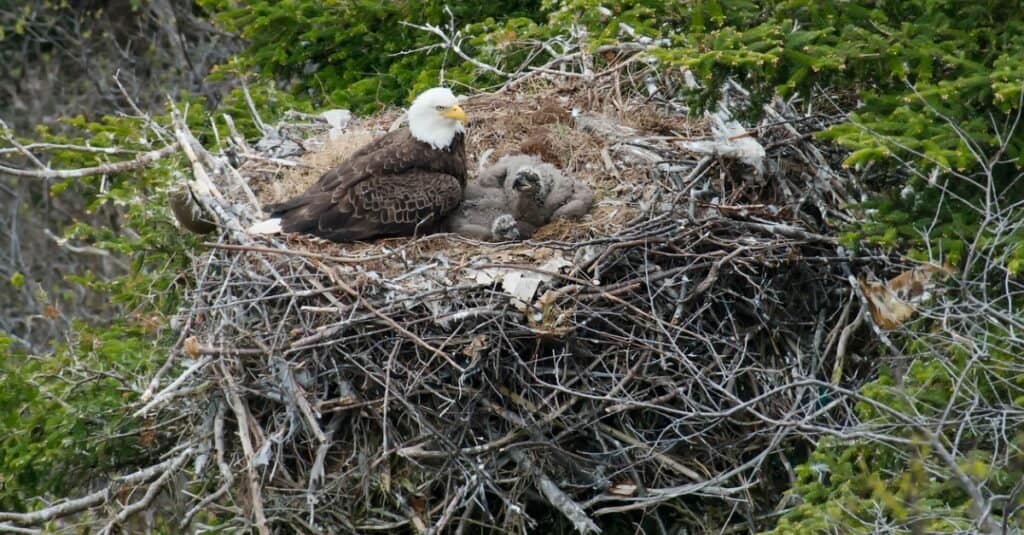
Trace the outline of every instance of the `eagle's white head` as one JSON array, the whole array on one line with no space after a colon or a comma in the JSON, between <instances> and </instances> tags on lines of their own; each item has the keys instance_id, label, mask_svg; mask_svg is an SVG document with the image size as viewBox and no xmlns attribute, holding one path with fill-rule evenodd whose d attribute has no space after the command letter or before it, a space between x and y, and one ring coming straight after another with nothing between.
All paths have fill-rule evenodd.
<instances>
[{"instance_id":1,"label":"eagle's white head","mask_svg":"<svg viewBox=\"0 0 1024 535\"><path fill-rule=\"evenodd\" d=\"M409 128L414 138L429 144L436 149L445 149L451 144L455 134L463 132L467 117L451 90L447 88L438 87L427 90L415 98L408 111Z\"/></svg>"}]
</instances>

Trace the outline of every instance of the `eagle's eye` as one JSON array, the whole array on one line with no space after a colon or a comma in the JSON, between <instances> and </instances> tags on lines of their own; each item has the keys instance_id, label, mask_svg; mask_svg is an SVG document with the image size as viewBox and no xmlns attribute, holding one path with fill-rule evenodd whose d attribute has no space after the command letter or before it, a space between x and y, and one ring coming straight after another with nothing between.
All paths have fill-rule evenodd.
<instances>
[{"instance_id":1,"label":"eagle's eye","mask_svg":"<svg viewBox=\"0 0 1024 535\"><path fill-rule=\"evenodd\" d=\"M446 109L446 106L442 105L438 105L434 108L438 111L442 111Z\"/></svg>"}]
</instances>

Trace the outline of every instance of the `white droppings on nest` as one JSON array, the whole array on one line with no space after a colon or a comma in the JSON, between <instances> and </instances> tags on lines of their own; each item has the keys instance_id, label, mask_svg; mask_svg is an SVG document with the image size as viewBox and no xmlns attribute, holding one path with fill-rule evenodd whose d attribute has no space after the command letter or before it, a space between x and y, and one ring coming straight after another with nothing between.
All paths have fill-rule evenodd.
<instances>
[{"instance_id":1,"label":"white droppings on nest","mask_svg":"<svg viewBox=\"0 0 1024 535\"><path fill-rule=\"evenodd\" d=\"M748 130L737 121L733 120L727 110L723 108L709 116L712 122L714 139L688 142L684 144L686 148L696 153L716 155L741 161L753 167L759 176L763 173L766 154L765 148L755 139L755 133Z\"/></svg>"},{"instance_id":2,"label":"white droppings on nest","mask_svg":"<svg viewBox=\"0 0 1024 535\"><path fill-rule=\"evenodd\" d=\"M280 218L272 218L259 222L248 227L246 231L250 234L259 235L268 235L280 233L282 230Z\"/></svg>"},{"instance_id":3,"label":"white droppings on nest","mask_svg":"<svg viewBox=\"0 0 1024 535\"><path fill-rule=\"evenodd\" d=\"M566 259L561 252L554 252L541 264L537 270L528 270L511 267L476 269L467 270L468 275L476 282L483 284L500 283L503 290L513 298L523 303L530 303L541 284L553 279L555 273L560 273L562 269L572 266L573 262Z\"/></svg>"},{"instance_id":4,"label":"white droppings on nest","mask_svg":"<svg viewBox=\"0 0 1024 535\"><path fill-rule=\"evenodd\" d=\"M334 140L340 138L346 133L345 130L349 123L352 119L352 115L350 111L345 109L333 109L322 112L321 115L326 121L330 127L330 129L327 134L328 139Z\"/></svg>"}]
</instances>

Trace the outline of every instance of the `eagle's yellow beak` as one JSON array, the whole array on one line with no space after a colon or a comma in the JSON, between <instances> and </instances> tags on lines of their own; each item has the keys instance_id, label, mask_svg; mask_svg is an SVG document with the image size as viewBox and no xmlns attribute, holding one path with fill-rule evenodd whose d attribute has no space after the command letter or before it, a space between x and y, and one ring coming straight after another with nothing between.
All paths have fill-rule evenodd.
<instances>
[{"instance_id":1,"label":"eagle's yellow beak","mask_svg":"<svg viewBox=\"0 0 1024 535\"><path fill-rule=\"evenodd\" d=\"M441 114L444 117L458 121L466 124L467 118L466 114L460 106L456 104L444 110Z\"/></svg>"}]
</instances>

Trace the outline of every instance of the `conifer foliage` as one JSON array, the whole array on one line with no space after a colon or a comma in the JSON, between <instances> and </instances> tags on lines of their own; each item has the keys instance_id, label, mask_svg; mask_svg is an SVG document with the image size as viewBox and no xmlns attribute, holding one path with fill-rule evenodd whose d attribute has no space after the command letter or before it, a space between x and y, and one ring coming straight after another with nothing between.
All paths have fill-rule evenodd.
<instances>
[{"instance_id":1,"label":"conifer foliage","mask_svg":"<svg viewBox=\"0 0 1024 535\"><path fill-rule=\"evenodd\" d=\"M623 57L602 48L629 42L630 53L663 73L661 93L649 95L654 104L686 102L695 114L715 107L728 80L750 92L749 107L736 111L751 125L776 95L845 119L815 135L846 151L845 166L861 175L865 192L858 222L834 221L846 251L878 251L946 264L955 275L934 308L888 334L872 327L866 311L859 332L880 342L850 357L877 375L865 386L847 394L859 402L834 426L801 429L816 441L774 467L790 476L790 490L774 510L745 511L750 526L779 533L856 532L1014 532L1024 524L1024 403L1021 271L1024 267L1023 175L1024 131L1019 125L1024 94L1024 10L1017 0L816 1L812 0L518 0L514 1L198 0L174 4L186 29L207 31L185 55L211 64L235 51L233 33L245 43L237 54L197 78L229 85L247 76L251 103L237 91L203 100L170 89L195 134L213 147L234 134L220 118L226 113L238 119L237 130L252 142L263 133L249 117L253 107L270 123L287 111L343 106L363 115L400 103L441 79L465 92L499 87L513 73L549 63L562 45L577 43L593 62L590 75L615 66ZM21 340L21 332L0 332L0 510L28 511L81 491L84 482L149 462L168 438L131 413L147 378L179 341L169 323L191 281L183 269L202 246L198 238L175 232L166 202L167 188L191 171L185 158L177 154L143 170L42 183L14 201L14 215L38 210L52 199L74 198L56 230L66 242L118 259L116 276L82 269L66 277L68 283L103 299L105 309L92 318L63 317L74 291L43 291L34 274L5 270L0 292L25 294L48 307L30 321L52 320L64 329L45 356ZM37 142L64 147L36 154L51 169L104 165L163 147L169 124L162 94L145 102L141 116L99 117L83 112L20 138L4 126L0 165L32 167L19 148ZM48 2L23 2L22 9L0 11L0 71L26 85L33 72L47 72L49 86L87 92L90 78L101 81L99 101L124 102L109 73L96 66L74 84L62 84L44 61L58 50L33 41L35 35L74 35L73 21L107 19L103 9ZM145 51L123 46L70 49L94 66L119 65L102 54L136 54L140 64L163 67L168 57L156 42ZM722 500L693 498L677 507L681 517L722 507ZM460 49L458 55L435 34L402 23L438 26ZM132 31L163 25L155 11ZM4 93L0 105L13 110L16 95ZM47 19L73 10L86 18ZM138 2L110 3L132 11ZM116 223L100 226L97 213Z\"/></svg>"}]
</instances>

